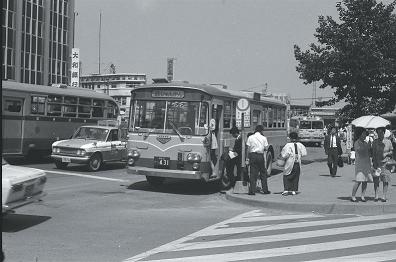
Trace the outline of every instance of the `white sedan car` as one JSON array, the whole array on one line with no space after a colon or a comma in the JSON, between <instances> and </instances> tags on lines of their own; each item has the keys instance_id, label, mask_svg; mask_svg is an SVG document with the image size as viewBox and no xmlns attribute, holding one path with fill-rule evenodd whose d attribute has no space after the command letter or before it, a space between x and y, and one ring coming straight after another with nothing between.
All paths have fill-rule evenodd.
<instances>
[{"instance_id":1,"label":"white sedan car","mask_svg":"<svg viewBox=\"0 0 396 262\"><path fill-rule=\"evenodd\" d=\"M8 164L3 158L2 161L2 213L5 213L14 209L21 206L28 204L41 199L45 194L43 190L45 184L47 180L45 172L43 170L25 167L16 166Z\"/></svg>"}]
</instances>

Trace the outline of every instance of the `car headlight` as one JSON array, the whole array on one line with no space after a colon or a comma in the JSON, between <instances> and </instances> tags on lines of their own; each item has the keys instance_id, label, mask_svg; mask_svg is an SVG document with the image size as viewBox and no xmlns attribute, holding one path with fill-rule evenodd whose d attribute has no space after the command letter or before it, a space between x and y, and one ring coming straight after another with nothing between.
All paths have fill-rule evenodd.
<instances>
[{"instance_id":1,"label":"car headlight","mask_svg":"<svg viewBox=\"0 0 396 262\"><path fill-rule=\"evenodd\" d=\"M58 147L53 147L53 153L60 153L60 148Z\"/></svg>"},{"instance_id":2,"label":"car headlight","mask_svg":"<svg viewBox=\"0 0 396 262\"><path fill-rule=\"evenodd\" d=\"M187 161L192 162L200 162L202 158L200 154L198 153L189 153L187 156Z\"/></svg>"},{"instance_id":3,"label":"car headlight","mask_svg":"<svg viewBox=\"0 0 396 262\"><path fill-rule=\"evenodd\" d=\"M84 156L86 153L86 151L82 149L77 150L77 153L76 154L80 156Z\"/></svg>"}]
</instances>

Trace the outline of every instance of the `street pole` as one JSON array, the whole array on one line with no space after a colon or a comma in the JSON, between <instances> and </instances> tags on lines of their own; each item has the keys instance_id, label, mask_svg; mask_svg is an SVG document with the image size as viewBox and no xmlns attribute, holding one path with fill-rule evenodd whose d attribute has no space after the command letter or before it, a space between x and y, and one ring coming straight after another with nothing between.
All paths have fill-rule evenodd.
<instances>
[{"instance_id":1,"label":"street pole","mask_svg":"<svg viewBox=\"0 0 396 262\"><path fill-rule=\"evenodd\" d=\"M101 64L100 66L101 62L101 26L102 14L100 10L100 14L99 29L99 43L98 58L99 62L98 63L98 72L100 76L101 73Z\"/></svg>"}]
</instances>

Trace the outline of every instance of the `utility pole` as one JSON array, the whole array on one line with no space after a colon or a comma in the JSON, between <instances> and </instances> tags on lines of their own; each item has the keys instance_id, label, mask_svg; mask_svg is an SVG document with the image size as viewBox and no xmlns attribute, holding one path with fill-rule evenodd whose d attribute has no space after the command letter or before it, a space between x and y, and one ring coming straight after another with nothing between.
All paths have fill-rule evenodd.
<instances>
[{"instance_id":1,"label":"utility pole","mask_svg":"<svg viewBox=\"0 0 396 262\"><path fill-rule=\"evenodd\" d=\"M100 76L101 73L101 24L102 16L102 12L100 9L99 29L99 42L98 59L98 72Z\"/></svg>"}]
</instances>

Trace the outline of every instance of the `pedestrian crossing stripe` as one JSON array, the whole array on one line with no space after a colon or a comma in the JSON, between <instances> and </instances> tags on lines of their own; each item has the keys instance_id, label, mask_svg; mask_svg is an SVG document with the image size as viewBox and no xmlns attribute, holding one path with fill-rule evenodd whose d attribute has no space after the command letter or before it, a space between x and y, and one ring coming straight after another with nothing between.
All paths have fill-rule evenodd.
<instances>
[{"instance_id":1,"label":"pedestrian crossing stripe","mask_svg":"<svg viewBox=\"0 0 396 262\"><path fill-rule=\"evenodd\" d=\"M396 226L396 214L388 214L376 216L358 216L343 218L331 217L315 214L268 216L258 210L254 210L216 224L177 240L125 260L125 262L139 261L143 259L147 262L168 261L178 262L212 261L216 262L227 261L241 261L293 255L298 255L315 252L335 251L347 248L348 249L374 245L389 244L396 243L396 234L393 230ZM311 239L316 237L339 236L346 234L361 233L369 234L376 231L390 229L389 232L374 236L370 235L360 238L355 236L351 239L329 240L327 242L303 244L296 241L297 245L283 247L275 246L264 249L258 248L256 250L236 251L230 247L269 243L280 241ZM368 259L367 261L385 261L396 257L395 250L380 251L378 256L370 252L360 255L347 255L326 259L312 260L321 262L340 261L366 261L359 258ZM290 233L271 234L263 236L249 236L227 239L202 241L202 236L216 236L216 238L224 238L226 234L251 233L278 230L320 226L322 225L331 226L335 228L317 229L307 228L303 231ZM279 223L268 225L231 227L236 223L267 222L275 222ZM350 223L364 221L373 223L369 225L358 225ZM200 251L199 255L192 256L189 252L194 251ZM227 253L219 248L228 248L233 251ZM168 254L164 258L158 259L161 254ZM145 260L154 254L153 260ZM317 218L326 218L326 220L317 220ZM304 221L295 222L296 219Z\"/></svg>"}]
</instances>

